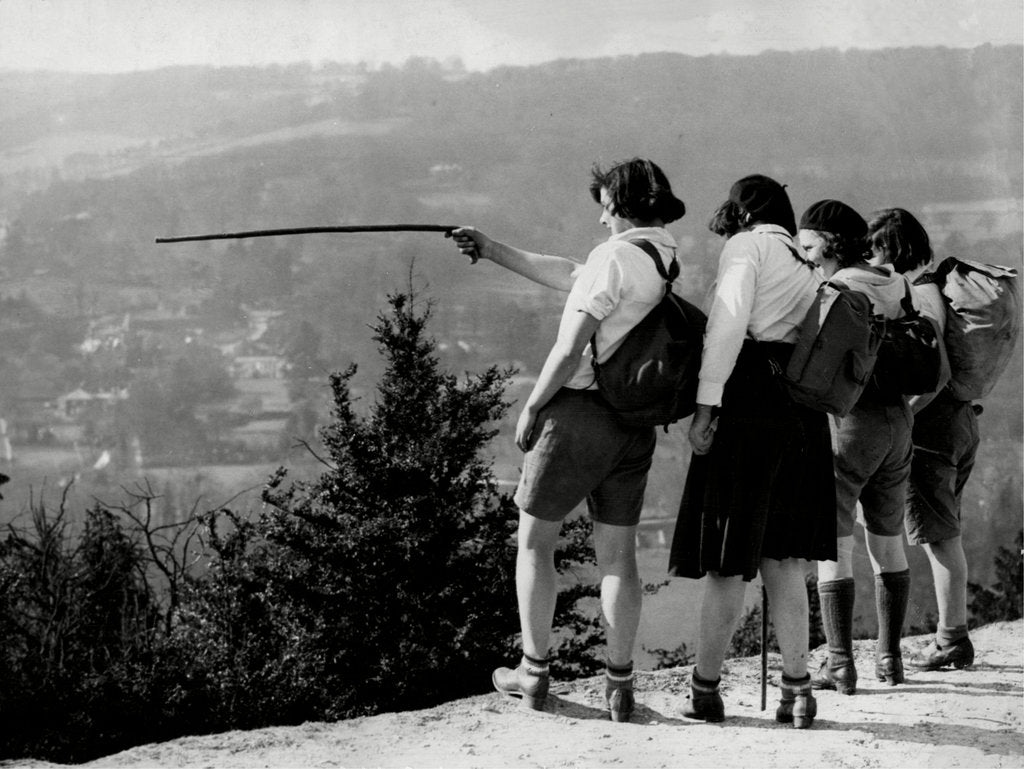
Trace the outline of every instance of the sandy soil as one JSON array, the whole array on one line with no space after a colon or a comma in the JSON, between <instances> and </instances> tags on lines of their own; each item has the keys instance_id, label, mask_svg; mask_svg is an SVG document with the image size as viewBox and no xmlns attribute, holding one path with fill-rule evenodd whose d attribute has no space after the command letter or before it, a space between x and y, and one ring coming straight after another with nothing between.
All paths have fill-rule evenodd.
<instances>
[{"instance_id":1,"label":"sandy soil","mask_svg":"<svg viewBox=\"0 0 1024 769\"><path fill-rule=\"evenodd\" d=\"M989 625L971 633L978 654L973 669L909 674L906 685L891 688L872 680L873 642L857 642L857 660L862 682L855 697L819 692L819 717L811 730L797 730L774 721L780 660L773 654L769 660L768 709L760 710L759 657L729 660L722 684L728 719L722 725L690 721L678 716L677 709L688 683L689 671L683 668L638 674L638 712L631 724L613 724L602 709L600 677L560 684L545 713L523 711L516 702L493 693L453 702L434 708L345 721L191 737L136 748L83 765L92 769L119 767L713 767L1024 767L1024 625L1018 621ZM3 763L7 767L42 769L55 765L32 761ZM926 637L904 638L904 651L925 644Z\"/></svg>"}]
</instances>

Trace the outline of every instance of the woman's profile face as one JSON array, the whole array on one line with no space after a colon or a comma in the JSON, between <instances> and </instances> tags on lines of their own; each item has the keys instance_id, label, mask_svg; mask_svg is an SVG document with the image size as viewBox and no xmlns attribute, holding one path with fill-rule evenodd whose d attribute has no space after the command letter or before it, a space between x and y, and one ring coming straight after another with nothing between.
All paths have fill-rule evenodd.
<instances>
[{"instance_id":1,"label":"woman's profile face","mask_svg":"<svg viewBox=\"0 0 1024 769\"><path fill-rule=\"evenodd\" d=\"M884 246L874 242L871 242L871 255L870 264L874 266L879 266L887 264L891 261L887 250Z\"/></svg>"},{"instance_id":2,"label":"woman's profile face","mask_svg":"<svg viewBox=\"0 0 1024 769\"><path fill-rule=\"evenodd\" d=\"M618 235L633 227L632 222L617 215L611 211L614 207L607 188L601 187L600 196L601 205L603 210L599 220L601 224L610 229L613 235Z\"/></svg>"},{"instance_id":3,"label":"woman's profile face","mask_svg":"<svg viewBox=\"0 0 1024 769\"><path fill-rule=\"evenodd\" d=\"M837 263L835 259L824 258L823 252L827 242L819 231L807 229L800 229L798 233L798 240L805 257L821 267L829 276L836 271Z\"/></svg>"}]
</instances>

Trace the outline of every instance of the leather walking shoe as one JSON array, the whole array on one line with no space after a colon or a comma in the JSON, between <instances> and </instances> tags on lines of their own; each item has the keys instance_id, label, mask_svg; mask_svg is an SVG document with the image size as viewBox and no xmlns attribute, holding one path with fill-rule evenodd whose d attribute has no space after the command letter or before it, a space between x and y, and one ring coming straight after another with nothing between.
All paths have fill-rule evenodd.
<instances>
[{"instance_id":1,"label":"leather walking shoe","mask_svg":"<svg viewBox=\"0 0 1024 769\"><path fill-rule=\"evenodd\" d=\"M725 721L724 704L718 689L720 679L709 683L699 678L694 674L691 678L690 692L686 696L680 712L683 717L710 722L720 722Z\"/></svg>"},{"instance_id":2,"label":"leather walking shoe","mask_svg":"<svg viewBox=\"0 0 1024 769\"><path fill-rule=\"evenodd\" d=\"M605 698L609 711L610 717L613 722L629 722L635 707L635 702L632 681L628 684L618 684L606 683Z\"/></svg>"},{"instance_id":3,"label":"leather walking shoe","mask_svg":"<svg viewBox=\"0 0 1024 769\"><path fill-rule=\"evenodd\" d=\"M968 637L964 638L946 647L939 647L934 639L923 649L910 655L906 663L911 667L923 671L932 671L941 669L951 665L957 669L962 669L973 664L975 654L973 645Z\"/></svg>"},{"instance_id":4,"label":"leather walking shoe","mask_svg":"<svg viewBox=\"0 0 1024 769\"><path fill-rule=\"evenodd\" d=\"M876 657L875 670L877 679L881 682L885 682L892 686L905 683L905 679L903 661L900 655L896 654L885 654Z\"/></svg>"},{"instance_id":5,"label":"leather walking shoe","mask_svg":"<svg viewBox=\"0 0 1024 769\"><path fill-rule=\"evenodd\" d=\"M776 721L783 723L791 723L796 729L806 729L811 727L817 713L816 700L812 693L812 683L810 675L802 679L793 680L783 676L782 682L780 686L781 698L776 713Z\"/></svg>"},{"instance_id":6,"label":"leather walking shoe","mask_svg":"<svg viewBox=\"0 0 1024 769\"><path fill-rule=\"evenodd\" d=\"M822 662L818 670L811 678L811 688L818 690L834 690L843 695L855 695L858 676L853 660L835 663L829 658Z\"/></svg>"},{"instance_id":7,"label":"leather walking shoe","mask_svg":"<svg viewBox=\"0 0 1024 769\"><path fill-rule=\"evenodd\" d=\"M492 682L496 690L501 693L521 700L521 707L539 711L543 710L548 692L550 680L547 669L532 668L522 664L514 669L502 667L497 668L492 675Z\"/></svg>"}]
</instances>

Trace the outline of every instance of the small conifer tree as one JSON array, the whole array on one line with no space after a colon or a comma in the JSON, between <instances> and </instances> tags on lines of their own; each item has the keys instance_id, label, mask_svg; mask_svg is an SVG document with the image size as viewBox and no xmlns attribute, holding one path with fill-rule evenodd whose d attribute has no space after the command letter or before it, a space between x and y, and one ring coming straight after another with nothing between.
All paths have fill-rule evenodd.
<instances>
[{"instance_id":1,"label":"small conifer tree","mask_svg":"<svg viewBox=\"0 0 1024 769\"><path fill-rule=\"evenodd\" d=\"M221 727L238 728L260 724L349 717L424 706L488 690L492 668L517 658L519 625L514 580L516 509L509 496L499 494L485 451L509 405L502 399L510 372L492 368L461 381L440 369L433 341L425 335L431 306L419 307L413 292L390 295L390 311L379 316L372 331L387 365L372 404L360 414L349 385L356 368L332 375L333 421L321 430L324 471L315 481L292 480L280 469L263 492L267 510L254 522L234 516L229 531L211 539L218 553L206 578L196 585L178 633L182 648L204 649L205 659L184 658ZM561 600L555 628L567 650L578 655L590 650L597 620L573 609L588 590L579 588ZM570 525L559 559L563 568L586 560L584 528ZM198 689L180 690L181 711L194 710ZM215 536L224 515L211 516ZM594 666L586 661L577 670L588 673Z\"/></svg>"}]
</instances>

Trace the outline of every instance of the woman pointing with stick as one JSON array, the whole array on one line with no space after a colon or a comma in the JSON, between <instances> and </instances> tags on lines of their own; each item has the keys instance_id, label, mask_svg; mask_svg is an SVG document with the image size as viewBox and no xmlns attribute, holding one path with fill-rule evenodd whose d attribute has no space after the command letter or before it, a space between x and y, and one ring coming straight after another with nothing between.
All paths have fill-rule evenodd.
<instances>
[{"instance_id":1,"label":"woman pointing with stick","mask_svg":"<svg viewBox=\"0 0 1024 769\"><path fill-rule=\"evenodd\" d=\"M592 171L590 194L601 207L600 223L611 231L609 239L592 250L583 264L561 257L527 252L493 240L474 228L458 228L451 234L460 250L474 260L491 261L540 284L568 293L556 339L519 417L514 438L525 454L515 500L520 510L516 575L523 655L517 667L495 669L492 679L497 691L520 698L526 708L543 709L549 686L549 646L557 589L554 555L563 519L585 499L594 525L594 548L601 581L601 604L606 626L606 701L612 721L628 721L633 711L633 649L640 616L641 587L635 552L635 535L655 443L655 427L625 427L597 394L589 344L594 336L601 363L611 355L626 335L660 301L666 285L639 240L653 247L666 270L674 258L677 243L663 226L684 216L686 206L674 195L663 171L649 160L634 159Z\"/></svg>"}]
</instances>

